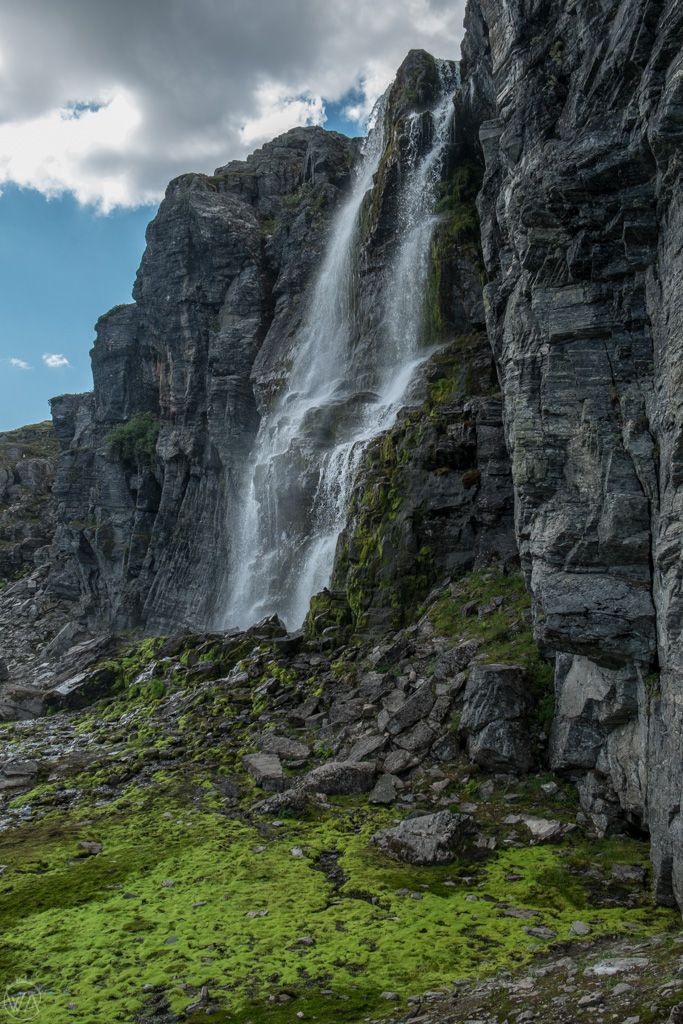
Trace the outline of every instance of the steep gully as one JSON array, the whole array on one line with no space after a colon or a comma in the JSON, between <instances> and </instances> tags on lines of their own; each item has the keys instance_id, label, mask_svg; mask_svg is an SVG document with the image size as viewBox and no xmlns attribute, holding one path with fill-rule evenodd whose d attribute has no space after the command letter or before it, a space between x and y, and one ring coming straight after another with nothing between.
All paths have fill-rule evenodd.
<instances>
[{"instance_id":1,"label":"steep gully","mask_svg":"<svg viewBox=\"0 0 683 1024\"><path fill-rule=\"evenodd\" d=\"M95 394L55 399L53 413L62 448L55 488L59 517L49 589L88 628L142 626L151 632L238 622L238 607L279 611L295 625L328 573L337 532L334 586L351 605L356 626L387 622L383 585L405 572L397 549L428 561L413 598L451 573L472 567L481 553L507 555L510 464L515 498L515 538L533 604L537 640L556 664L556 711L550 743L551 764L577 780L584 810L601 832L624 824L650 830L659 899L683 903L680 539L681 148L683 141L683 12L675 1L537 4L531 13L521 0L472 0L468 6L453 144L433 159L441 201L447 198L448 224L433 223L429 160L447 140L446 95L434 60L413 52L400 70L381 121L348 191L358 145L322 130L296 130L211 177L190 174L173 182L151 227L133 303L101 318L93 358ZM406 480L418 480L419 460L435 469L411 513L379 517L382 562L359 597L356 584L367 568L366 493L381 462L384 492L394 493L372 435L419 437ZM435 362L427 356L411 388L395 374L417 360L416 303L405 286L407 268L426 304L422 345L482 337L459 349L478 373L474 388L456 389L459 415L446 415L440 440L429 435L435 396L449 389L429 386ZM148 412L160 427L153 459L116 460L106 444L113 427ZM215 566L245 565L241 545L263 553L284 528L286 541L275 558L258 558L259 589L230 572L216 580ZM496 377L484 386L492 349L502 393L508 463L498 455L502 426ZM423 521L449 548L446 560L420 541ZM479 189L476 239L469 231L468 181ZM413 402L424 413L419 432L398 407ZM340 360L316 344L321 316L335 328L323 336ZM311 385L318 355L324 360L323 390ZM299 590L282 587L291 566L298 568ZM247 486L254 506L237 528ZM387 310L399 311L401 331L393 333ZM485 338L480 277L485 264ZM405 527L396 545L389 521ZM346 371L351 387L334 390Z\"/></svg>"}]
</instances>

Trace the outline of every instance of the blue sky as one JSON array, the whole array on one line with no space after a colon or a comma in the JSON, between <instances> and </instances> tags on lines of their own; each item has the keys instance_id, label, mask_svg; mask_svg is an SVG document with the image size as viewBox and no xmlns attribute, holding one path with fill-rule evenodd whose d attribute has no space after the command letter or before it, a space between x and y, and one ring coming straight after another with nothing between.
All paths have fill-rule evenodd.
<instances>
[{"instance_id":1,"label":"blue sky","mask_svg":"<svg viewBox=\"0 0 683 1024\"><path fill-rule=\"evenodd\" d=\"M130 300L133 281L144 246L144 232L171 177L192 170L209 172L231 159L241 157L294 125L318 124L359 135L376 98L384 91L410 47L423 47L440 57L457 57L465 0L339 0L333 5L314 0L138 0L33 0L0 4L0 431L48 417L48 397L91 388L89 356L96 318L113 305Z\"/></svg>"},{"instance_id":2,"label":"blue sky","mask_svg":"<svg viewBox=\"0 0 683 1024\"><path fill-rule=\"evenodd\" d=\"M99 315L115 304L130 301L135 272L143 250L146 224L154 214L154 206L114 211L106 217L78 204L72 196L49 200L36 191L8 186L0 199L0 431L49 418L48 398L61 393L88 390L92 387L89 353L94 337L93 325ZM45 363L44 355L62 355L70 365L51 367ZM28 370L10 366L10 359L19 359L32 368Z\"/></svg>"}]
</instances>

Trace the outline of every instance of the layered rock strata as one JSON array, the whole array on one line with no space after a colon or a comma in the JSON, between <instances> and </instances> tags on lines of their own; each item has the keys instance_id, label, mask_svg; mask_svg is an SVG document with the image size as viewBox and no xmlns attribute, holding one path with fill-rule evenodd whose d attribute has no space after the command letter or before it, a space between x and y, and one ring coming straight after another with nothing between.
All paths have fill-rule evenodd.
<instances>
[{"instance_id":1,"label":"layered rock strata","mask_svg":"<svg viewBox=\"0 0 683 1024\"><path fill-rule=\"evenodd\" d=\"M553 731L552 762L578 776L584 807L603 830L624 818L651 831L659 897L683 899L683 860L681 838L681 629L680 457L682 429L680 386L683 278L681 160L683 137L683 11L677 2L540 3L531 12L525 2L482 0L469 3L464 55L472 124L477 122L487 168L479 200L483 250L489 281L485 289L488 330L505 398L506 431L516 496L516 530L522 564L532 593L537 637L547 650L558 652L556 680L558 712Z\"/></svg>"}]
</instances>

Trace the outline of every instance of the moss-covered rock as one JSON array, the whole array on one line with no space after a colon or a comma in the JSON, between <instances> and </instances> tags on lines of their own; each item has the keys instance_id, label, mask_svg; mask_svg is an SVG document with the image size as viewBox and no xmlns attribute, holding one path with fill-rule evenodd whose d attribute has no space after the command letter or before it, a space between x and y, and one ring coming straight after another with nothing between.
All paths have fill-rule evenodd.
<instances>
[{"instance_id":1,"label":"moss-covered rock","mask_svg":"<svg viewBox=\"0 0 683 1024\"><path fill-rule=\"evenodd\" d=\"M495 395L497 385L486 335L472 331L436 352L425 368L425 396L421 405L400 415L394 427L368 447L352 497L347 527L338 544L332 585L336 592L345 592L356 629L407 625L436 583L449 574L464 572L491 559L504 562L514 558L511 481L506 473L500 402Z\"/></svg>"}]
</instances>

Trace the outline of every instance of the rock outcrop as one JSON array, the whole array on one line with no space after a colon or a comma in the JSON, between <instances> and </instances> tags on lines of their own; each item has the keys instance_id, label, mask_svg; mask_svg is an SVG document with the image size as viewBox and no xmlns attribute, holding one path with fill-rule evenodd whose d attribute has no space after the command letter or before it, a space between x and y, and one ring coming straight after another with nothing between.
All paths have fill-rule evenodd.
<instances>
[{"instance_id":1,"label":"rock outcrop","mask_svg":"<svg viewBox=\"0 0 683 1024\"><path fill-rule=\"evenodd\" d=\"M459 101L471 124L477 123L487 169L478 202L488 283L485 289L488 330L505 399L505 420L516 498L516 531L522 563L533 597L537 637L546 650L559 652L553 762L578 777L585 809L604 831L625 816L651 831L659 898L683 900L683 851L681 828L682 660L680 503L682 282L683 9L676 1L535 4L533 13L520 0L481 0L469 3L463 56L468 87Z\"/></svg>"},{"instance_id":2,"label":"rock outcrop","mask_svg":"<svg viewBox=\"0 0 683 1024\"><path fill-rule=\"evenodd\" d=\"M471 668L465 691L460 730L466 735L468 755L473 762L488 770L524 772L531 768L530 720L532 716L532 695L529 681L520 667L515 665L476 664Z\"/></svg>"},{"instance_id":3,"label":"rock outcrop","mask_svg":"<svg viewBox=\"0 0 683 1024\"><path fill-rule=\"evenodd\" d=\"M96 628L141 626L152 633L168 628L222 626L234 531L245 463L261 419L282 392L333 212L342 197L359 150L358 142L318 129L294 129L243 161L220 167L214 176L187 175L173 182L151 227L131 306L118 307L99 320L93 354L94 394L54 399L53 416L63 450L55 490L60 518L50 585L53 593L70 601ZM337 614L357 627L401 625L443 576L497 560L515 561L512 487L502 425L502 401L484 326L481 254L474 201L484 168L480 153L457 161L451 144L441 166L439 215L428 262L426 315L414 325L422 343L441 346L405 398L410 411L365 455L331 583L338 600ZM354 345L372 353L387 331L386 284L400 252L397 202L416 155L432 145L430 114L443 86L433 57L413 50L399 70L384 109L384 152L361 212L357 255L359 278ZM368 402L368 385L359 379L360 393L341 410L335 404L309 424L280 505L295 503L302 523L318 482L317 468L305 465L307 453L346 429L341 421Z\"/></svg>"},{"instance_id":4,"label":"rock outcrop","mask_svg":"<svg viewBox=\"0 0 683 1024\"><path fill-rule=\"evenodd\" d=\"M51 424L47 422L0 434L0 586L33 570L36 559L45 562L47 558L47 547L51 544L56 525L55 510L51 498L58 444Z\"/></svg>"},{"instance_id":5,"label":"rock outcrop","mask_svg":"<svg viewBox=\"0 0 683 1024\"><path fill-rule=\"evenodd\" d=\"M471 821L467 815L457 814L445 810L438 812L405 819L398 825L374 834L371 841L385 854L399 860L418 865L437 865L450 863L458 851L462 851L473 829Z\"/></svg>"}]
</instances>

